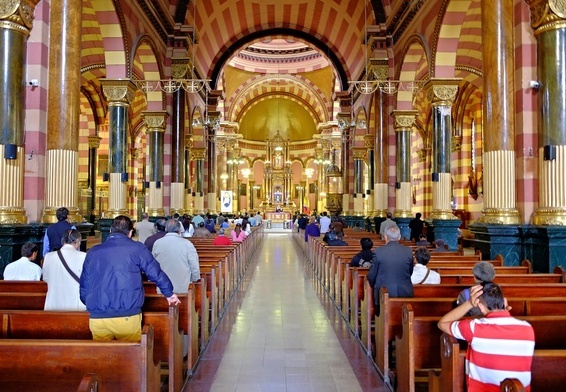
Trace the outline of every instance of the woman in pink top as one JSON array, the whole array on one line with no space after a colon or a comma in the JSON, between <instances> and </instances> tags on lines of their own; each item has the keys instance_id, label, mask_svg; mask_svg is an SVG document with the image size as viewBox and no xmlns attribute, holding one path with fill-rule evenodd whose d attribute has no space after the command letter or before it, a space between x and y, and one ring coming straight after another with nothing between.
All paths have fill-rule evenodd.
<instances>
[{"instance_id":1,"label":"woman in pink top","mask_svg":"<svg viewBox=\"0 0 566 392\"><path fill-rule=\"evenodd\" d=\"M239 223L238 222L235 226L234 230L231 233L232 241L238 242L242 242L245 238L246 236L245 232L241 230L241 226L243 226Z\"/></svg>"}]
</instances>

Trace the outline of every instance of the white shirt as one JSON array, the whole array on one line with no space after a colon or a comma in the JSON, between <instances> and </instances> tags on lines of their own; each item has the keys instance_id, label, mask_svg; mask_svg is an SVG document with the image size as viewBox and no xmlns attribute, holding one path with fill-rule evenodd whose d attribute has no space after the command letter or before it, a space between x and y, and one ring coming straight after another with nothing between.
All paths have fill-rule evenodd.
<instances>
[{"instance_id":1,"label":"white shirt","mask_svg":"<svg viewBox=\"0 0 566 392\"><path fill-rule=\"evenodd\" d=\"M44 310L61 311L82 311L86 310L86 306L80 301L80 286L64 267L56 252L50 252L45 255L43 267L43 280L47 283L48 287ZM69 268L80 278L82 271L86 253L76 250L71 244L66 244L61 248L61 252Z\"/></svg>"},{"instance_id":2,"label":"white shirt","mask_svg":"<svg viewBox=\"0 0 566 392\"><path fill-rule=\"evenodd\" d=\"M19 260L9 263L6 267L4 271L4 280L14 280L37 281L41 280L42 270L40 266L31 261L26 257L21 257Z\"/></svg>"},{"instance_id":3,"label":"white shirt","mask_svg":"<svg viewBox=\"0 0 566 392\"><path fill-rule=\"evenodd\" d=\"M419 284L424 278L427 272L428 268L420 263L414 265L413 272L411 278L411 282L414 284ZM426 280L421 284L439 284L441 281L440 275L435 271L430 270L430 272Z\"/></svg>"},{"instance_id":4,"label":"white shirt","mask_svg":"<svg viewBox=\"0 0 566 392\"><path fill-rule=\"evenodd\" d=\"M327 233L329 229L329 227L331 223L331 219L327 216L321 216L320 219L320 233L323 234Z\"/></svg>"}]
</instances>

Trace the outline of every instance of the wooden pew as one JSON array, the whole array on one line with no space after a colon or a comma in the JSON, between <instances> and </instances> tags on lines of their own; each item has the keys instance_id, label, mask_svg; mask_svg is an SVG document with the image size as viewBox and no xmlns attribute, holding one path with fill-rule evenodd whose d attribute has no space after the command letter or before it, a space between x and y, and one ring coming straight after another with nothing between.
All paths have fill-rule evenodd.
<instances>
[{"instance_id":1,"label":"wooden pew","mask_svg":"<svg viewBox=\"0 0 566 392\"><path fill-rule=\"evenodd\" d=\"M67 312L34 310L30 311L20 310L0 310L0 317L2 325L0 338L5 339L59 339L88 340L93 338L89 327L89 312ZM152 325L154 333L154 358L156 362L160 361L168 363L169 387L169 392L180 391L183 384L183 338L178 328L179 311L178 307L169 307L169 313L153 312L142 312L142 322L146 325Z\"/></svg>"},{"instance_id":2,"label":"wooden pew","mask_svg":"<svg viewBox=\"0 0 566 392\"><path fill-rule=\"evenodd\" d=\"M95 373L100 380L98 386L100 391L147 392L158 392L160 388L160 363L153 363L153 328L149 325L145 325L140 343L121 342L104 342L88 340L36 339L0 339L0 369L0 383L3 391L37 391L46 392L68 390L75 390L86 373Z\"/></svg>"}]
</instances>

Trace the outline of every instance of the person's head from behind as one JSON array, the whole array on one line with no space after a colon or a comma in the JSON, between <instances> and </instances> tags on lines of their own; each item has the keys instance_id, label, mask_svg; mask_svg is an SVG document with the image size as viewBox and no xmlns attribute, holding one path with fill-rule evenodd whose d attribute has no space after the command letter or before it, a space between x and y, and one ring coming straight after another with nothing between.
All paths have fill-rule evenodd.
<instances>
[{"instance_id":1,"label":"person's head from behind","mask_svg":"<svg viewBox=\"0 0 566 392\"><path fill-rule=\"evenodd\" d=\"M316 221L316 217L312 216L310 216L309 219L309 223L315 223Z\"/></svg>"},{"instance_id":2,"label":"person's head from behind","mask_svg":"<svg viewBox=\"0 0 566 392\"><path fill-rule=\"evenodd\" d=\"M373 247L373 241L369 238L368 238L365 237L360 240L360 243L362 250L371 250Z\"/></svg>"},{"instance_id":3,"label":"person's head from behind","mask_svg":"<svg viewBox=\"0 0 566 392\"><path fill-rule=\"evenodd\" d=\"M323 211L322 214L323 216L327 216L327 212L325 211Z\"/></svg>"},{"instance_id":4,"label":"person's head from behind","mask_svg":"<svg viewBox=\"0 0 566 392\"><path fill-rule=\"evenodd\" d=\"M142 220L146 220L150 218L149 217L148 213L144 213L146 212L142 213Z\"/></svg>"},{"instance_id":5,"label":"person's head from behind","mask_svg":"<svg viewBox=\"0 0 566 392\"><path fill-rule=\"evenodd\" d=\"M181 225L179 221L174 219L171 219L167 220L165 228L166 233L177 233L179 234L181 230Z\"/></svg>"},{"instance_id":6,"label":"person's head from behind","mask_svg":"<svg viewBox=\"0 0 566 392\"><path fill-rule=\"evenodd\" d=\"M178 213L174 213L173 218L173 219L178 220L180 216Z\"/></svg>"},{"instance_id":7,"label":"person's head from behind","mask_svg":"<svg viewBox=\"0 0 566 392\"><path fill-rule=\"evenodd\" d=\"M473 274L477 282L492 282L495 277L495 270L493 266L490 262L486 261L480 261L474 265L473 270Z\"/></svg>"},{"instance_id":8,"label":"person's head from behind","mask_svg":"<svg viewBox=\"0 0 566 392\"><path fill-rule=\"evenodd\" d=\"M392 214L391 212L387 212L386 214L386 218L388 219L392 219Z\"/></svg>"},{"instance_id":9,"label":"person's head from behind","mask_svg":"<svg viewBox=\"0 0 566 392\"><path fill-rule=\"evenodd\" d=\"M67 219L69 214L69 210L65 207L61 207L56 210L56 217L58 221L66 220Z\"/></svg>"},{"instance_id":10,"label":"person's head from behind","mask_svg":"<svg viewBox=\"0 0 566 392\"><path fill-rule=\"evenodd\" d=\"M420 247L415 250L415 255L414 255L417 262L418 263L423 265L427 265L431 257L429 250L423 247Z\"/></svg>"},{"instance_id":11,"label":"person's head from behind","mask_svg":"<svg viewBox=\"0 0 566 392\"><path fill-rule=\"evenodd\" d=\"M165 231L166 219L164 218L160 218L155 221L154 226L158 232L162 232Z\"/></svg>"},{"instance_id":12,"label":"person's head from behind","mask_svg":"<svg viewBox=\"0 0 566 392\"><path fill-rule=\"evenodd\" d=\"M205 224L204 222L199 222L198 227L200 228L204 228Z\"/></svg>"},{"instance_id":13,"label":"person's head from behind","mask_svg":"<svg viewBox=\"0 0 566 392\"><path fill-rule=\"evenodd\" d=\"M385 236L386 242L395 241L399 241L401 237L401 234L399 229L397 226L393 225L394 226L389 226L385 231Z\"/></svg>"},{"instance_id":14,"label":"person's head from behind","mask_svg":"<svg viewBox=\"0 0 566 392\"><path fill-rule=\"evenodd\" d=\"M69 229L64 232L61 242L61 246L62 245L68 244L74 246L77 250L80 245L82 237L79 231L75 229Z\"/></svg>"},{"instance_id":15,"label":"person's head from behind","mask_svg":"<svg viewBox=\"0 0 566 392\"><path fill-rule=\"evenodd\" d=\"M424 234L420 234L419 237L419 241L428 241L427 236Z\"/></svg>"},{"instance_id":16,"label":"person's head from behind","mask_svg":"<svg viewBox=\"0 0 566 392\"><path fill-rule=\"evenodd\" d=\"M500 286L492 282L481 282L482 289L482 293L479 298L478 307L480 310L485 315L491 311L504 310L506 309L507 305Z\"/></svg>"},{"instance_id":17,"label":"person's head from behind","mask_svg":"<svg viewBox=\"0 0 566 392\"><path fill-rule=\"evenodd\" d=\"M335 236L335 240L343 240L343 232L338 231L340 232L336 232Z\"/></svg>"},{"instance_id":18,"label":"person's head from behind","mask_svg":"<svg viewBox=\"0 0 566 392\"><path fill-rule=\"evenodd\" d=\"M420 212L418 213L416 213L416 219L420 219L422 215Z\"/></svg>"},{"instance_id":19,"label":"person's head from behind","mask_svg":"<svg viewBox=\"0 0 566 392\"><path fill-rule=\"evenodd\" d=\"M127 236L131 236L133 229L133 224L130 218L124 215L119 215L114 219L110 229L110 233L118 233L123 234Z\"/></svg>"},{"instance_id":20,"label":"person's head from behind","mask_svg":"<svg viewBox=\"0 0 566 392\"><path fill-rule=\"evenodd\" d=\"M225 231L224 228L220 228L218 231L218 235L220 236L225 235Z\"/></svg>"},{"instance_id":21,"label":"person's head from behind","mask_svg":"<svg viewBox=\"0 0 566 392\"><path fill-rule=\"evenodd\" d=\"M34 243L29 242L22 244L21 251L21 255L33 261L37 256L39 249L38 245Z\"/></svg>"}]
</instances>

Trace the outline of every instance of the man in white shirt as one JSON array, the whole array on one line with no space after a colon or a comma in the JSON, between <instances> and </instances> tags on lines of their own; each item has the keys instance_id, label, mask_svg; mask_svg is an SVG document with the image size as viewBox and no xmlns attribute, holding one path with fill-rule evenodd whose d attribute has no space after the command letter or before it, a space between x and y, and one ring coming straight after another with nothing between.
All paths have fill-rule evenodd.
<instances>
[{"instance_id":1,"label":"man in white shirt","mask_svg":"<svg viewBox=\"0 0 566 392\"><path fill-rule=\"evenodd\" d=\"M412 275L411 276L411 281L413 285L420 284L439 284L441 281L440 275L435 271L430 270L426 266L431 258L429 250L423 247L420 247L415 250L414 259L415 257L415 263Z\"/></svg>"},{"instance_id":2,"label":"man in white shirt","mask_svg":"<svg viewBox=\"0 0 566 392\"><path fill-rule=\"evenodd\" d=\"M319 221L320 225L320 232L322 236L328 232L331 221L331 219L327 216L327 212L325 211L323 211Z\"/></svg>"},{"instance_id":3,"label":"man in white shirt","mask_svg":"<svg viewBox=\"0 0 566 392\"><path fill-rule=\"evenodd\" d=\"M20 259L8 264L4 271L4 280L16 280L37 281L41 280L42 270L40 266L33 262L37 257L39 250L38 244L28 242L22 245L21 252L22 257Z\"/></svg>"},{"instance_id":4,"label":"man in white shirt","mask_svg":"<svg viewBox=\"0 0 566 392\"><path fill-rule=\"evenodd\" d=\"M173 285L173 291L176 293L187 293L189 284L200 279L199 257L195 247L189 240L182 238L180 222L172 219L167 221L165 229L166 235L154 243L152 252L154 257L159 263L161 268L170 279Z\"/></svg>"},{"instance_id":5,"label":"man in white shirt","mask_svg":"<svg viewBox=\"0 0 566 392\"><path fill-rule=\"evenodd\" d=\"M59 251L67 266L74 275L71 274L64 265L57 251L47 253L44 259L43 266L43 279L47 284L48 288L45 303L44 310L59 311L86 311L86 306L80 301L80 282L74 278L80 279L86 254L87 253L79 251L81 240L81 233L75 229L65 231L62 240L63 246Z\"/></svg>"}]
</instances>

